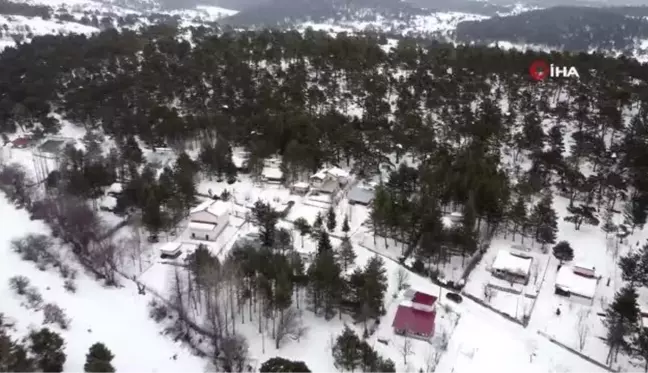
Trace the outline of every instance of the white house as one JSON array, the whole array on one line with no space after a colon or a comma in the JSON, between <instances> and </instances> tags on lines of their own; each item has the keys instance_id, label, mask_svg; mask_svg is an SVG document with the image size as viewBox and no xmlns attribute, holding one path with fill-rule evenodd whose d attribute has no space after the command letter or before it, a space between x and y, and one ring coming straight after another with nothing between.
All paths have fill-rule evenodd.
<instances>
[{"instance_id":1,"label":"white house","mask_svg":"<svg viewBox=\"0 0 648 373\"><path fill-rule=\"evenodd\" d=\"M226 202L220 201L208 200L198 206L190 211L189 221L187 229L192 239L215 241L228 224L230 215L229 211L229 207Z\"/></svg>"},{"instance_id":2,"label":"white house","mask_svg":"<svg viewBox=\"0 0 648 373\"><path fill-rule=\"evenodd\" d=\"M324 169L315 174L310 177L310 183L313 189L323 193L329 193L331 194L337 192L340 188L348 183L350 175L348 172L337 167L326 169Z\"/></svg>"},{"instance_id":3,"label":"white house","mask_svg":"<svg viewBox=\"0 0 648 373\"><path fill-rule=\"evenodd\" d=\"M583 299L591 303L593 301L598 285L598 279L589 273L583 274L582 271L582 267L572 267L564 265L558 271L555 284L556 293L570 297L570 298Z\"/></svg>"},{"instance_id":4,"label":"white house","mask_svg":"<svg viewBox=\"0 0 648 373\"><path fill-rule=\"evenodd\" d=\"M309 191L310 187L309 183L303 182L297 182L292 185L291 189L293 193L298 194L305 194Z\"/></svg>"},{"instance_id":5,"label":"white house","mask_svg":"<svg viewBox=\"0 0 648 373\"><path fill-rule=\"evenodd\" d=\"M283 173L279 167L275 166L266 166L262 171L261 175L263 179L263 181L270 183L282 183L284 179L284 177Z\"/></svg>"},{"instance_id":6,"label":"white house","mask_svg":"<svg viewBox=\"0 0 648 373\"><path fill-rule=\"evenodd\" d=\"M491 267L491 273L496 277L516 283L527 284L529 280L533 258L523 254L501 249L498 253Z\"/></svg>"}]
</instances>

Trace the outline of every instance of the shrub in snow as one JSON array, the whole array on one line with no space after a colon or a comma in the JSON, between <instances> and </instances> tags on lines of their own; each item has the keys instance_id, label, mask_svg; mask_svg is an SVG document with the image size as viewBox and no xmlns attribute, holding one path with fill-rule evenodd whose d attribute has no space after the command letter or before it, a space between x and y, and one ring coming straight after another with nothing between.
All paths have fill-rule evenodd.
<instances>
[{"instance_id":1,"label":"shrub in snow","mask_svg":"<svg viewBox=\"0 0 648 373\"><path fill-rule=\"evenodd\" d=\"M115 368L112 366L111 362L114 356L110 350L102 343L96 343L91 346L87 355L86 356L86 362L84 366L84 372L115 372Z\"/></svg>"},{"instance_id":2,"label":"shrub in snow","mask_svg":"<svg viewBox=\"0 0 648 373\"><path fill-rule=\"evenodd\" d=\"M39 331L30 333L29 338L30 351L40 371L47 372L62 372L66 360L66 356L64 352L64 342L60 335L46 328L44 328Z\"/></svg>"},{"instance_id":3,"label":"shrub in snow","mask_svg":"<svg viewBox=\"0 0 648 373\"><path fill-rule=\"evenodd\" d=\"M71 293L75 293L77 289L76 285L72 279L66 279L64 283L64 286L65 290Z\"/></svg>"},{"instance_id":4,"label":"shrub in snow","mask_svg":"<svg viewBox=\"0 0 648 373\"><path fill-rule=\"evenodd\" d=\"M66 330L69 326L70 321L63 310L56 304L48 303L43 308L44 319L43 324L54 324L58 325L61 329Z\"/></svg>"},{"instance_id":5,"label":"shrub in snow","mask_svg":"<svg viewBox=\"0 0 648 373\"><path fill-rule=\"evenodd\" d=\"M73 278L72 279L76 277L76 272L69 266L65 264L61 264L59 267L59 272L61 276L65 279L69 278Z\"/></svg>"},{"instance_id":6,"label":"shrub in snow","mask_svg":"<svg viewBox=\"0 0 648 373\"><path fill-rule=\"evenodd\" d=\"M53 246L53 242L51 238L45 235L39 234L31 234L24 237L12 240L12 247L14 251L20 254L23 260L31 261L39 264L39 268L43 268L50 264L58 264L58 259L49 252L50 248Z\"/></svg>"},{"instance_id":7,"label":"shrub in snow","mask_svg":"<svg viewBox=\"0 0 648 373\"><path fill-rule=\"evenodd\" d=\"M30 286L25 290L25 294L27 302L27 305L29 308L36 309L42 306L43 300L42 296L39 291L36 287Z\"/></svg>"},{"instance_id":8,"label":"shrub in snow","mask_svg":"<svg viewBox=\"0 0 648 373\"><path fill-rule=\"evenodd\" d=\"M149 302L150 311L149 309L149 315L154 321L159 322L160 322L168 317L168 308L154 299Z\"/></svg>"},{"instance_id":9,"label":"shrub in snow","mask_svg":"<svg viewBox=\"0 0 648 373\"><path fill-rule=\"evenodd\" d=\"M23 276L14 276L9 279L9 283L12 290L13 290L19 295L26 295L27 288L28 288L30 284L30 280L27 277Z\"/></svg>"}]
</instances>

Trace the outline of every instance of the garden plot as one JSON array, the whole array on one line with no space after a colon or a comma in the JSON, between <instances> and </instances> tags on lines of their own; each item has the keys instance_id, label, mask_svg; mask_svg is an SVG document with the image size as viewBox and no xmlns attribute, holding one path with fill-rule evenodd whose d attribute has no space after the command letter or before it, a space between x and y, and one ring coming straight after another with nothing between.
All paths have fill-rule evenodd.
<instances>
[{"instance_id":1,"label":"garden plot","mask_svg":"<svg viewBox=\"0 0 648 373\"><path fill-rule=\"evenodd\" d=\"M471 273L467 280L464 292L479 299L495 309L521 321L529 316L533 309L533 305L543 282L543 277L547 271L550 255L542 252L539 247L533 248L525 245L501 238L496 238L491 243L486 253ZM506 276L508 272L520 273L528 282L526 284L513 281ZM499 271L504 274L503 279L494 275Z\"/></svg>"}]
</instances>

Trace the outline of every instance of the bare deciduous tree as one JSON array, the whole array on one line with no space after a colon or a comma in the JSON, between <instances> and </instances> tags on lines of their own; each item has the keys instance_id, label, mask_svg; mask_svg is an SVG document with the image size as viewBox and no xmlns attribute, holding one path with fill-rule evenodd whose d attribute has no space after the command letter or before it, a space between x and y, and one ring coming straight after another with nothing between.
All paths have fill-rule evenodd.
<instances>
[{"instance_id":1,"label":"bare deciduous tree","mask_svg":"<svg viewBox=\"0 0 648 373\"><path fill-rule=\"evenodd\" d=\"M433 348L428 349L425 360L425 373L434 373L440 361L444 351L438 348L431 347Z\"/></svg>"},{"instance_id":2,"label":"bare deciduous tree","mask_svg":"<svg viewBox=\"0 0 648 373\"><path fill-rule=\"evenodd\" d=\"M409 287L409 273L403 268L401 266L396 274L396 282L398 291L401 291L406 288Z\"/></svg>"},{"instance_id":3,"label":"bare deciduous tree","mask_svg":"<svg viewBox=\"0 0 648 373\"><path fill-rule=\"evenodd\" d=\"M407 336L405 336L404 340L399 349L400 354L403 358L403 363L406 367L407 365L407 361L408 357L412 355L414 351L413 352L413 347L411 339Z\"/></svg>"},{"instance_id":4,"label":"bare deciduous tree","mask_svg":"<svg viewBox=\"0 0 648 373\"><path fill-rule=\"evenodd\" d=\"M91 266L105 277L107 283L112 285L116 283L116 272L119 268L117 267L122 255L121 250L123 247L114 243L111 239L107 238L97 242L92 242L90 243L88 252Z\"/></svg>"},{"instance_id":5,"label":"bare deciduous tree","mask_svg":"<svg viewBox=\"0 0 648 373\"><path fill-rule=\"evenodd\" d=\"M301 315L302 312L292 307L289 308L279 314L279 315L276 327L275 346L278 350L282 342L289 338L294 340L298 340L306 334L307 328L303 326Z\"/></svg>"},{"instance_id":6,"label":"bare deciduous tree","mask_svg":"<svg viewBox=\"0 0 648 373\"><path fill-rule=\"evenodd\" d=\"M237 334L233 334L225 337L221 342L220 354L219 357L220 367L222 371L231 372L243 372L247 366L248 360L248 345L247 340L242 336Z\"/></svg>"},{"instance_id":7,"label":"bare deciduous tree","mask_svg":"<svg viewBox=\"0 0 648 373\"><path fill-rule=\"evenodd\" d=\"M58 325L61 329L65 330L69 328L70 319L66 315L64 311L57 305L52 303L48 303L43 306L44 321L42 322L45 324L54 324Z\"/></svg>"},{"instance_id":8,"label":"bare deciduous tree","mask_svg":"<svg viewBox=\"0 0 648 373\"><path fill-rule=\"evenodd\" d=\"M484 284L483 289L484 295L484 299L488 304L491 301L494 295L494 291L493 290L488 284Z\"/></svg>"}]
</instances>

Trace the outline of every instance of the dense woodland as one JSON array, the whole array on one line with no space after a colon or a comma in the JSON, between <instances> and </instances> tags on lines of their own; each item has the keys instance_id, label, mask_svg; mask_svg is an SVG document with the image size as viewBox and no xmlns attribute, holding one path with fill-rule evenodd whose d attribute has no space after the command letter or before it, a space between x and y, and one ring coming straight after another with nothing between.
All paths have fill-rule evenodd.
<instances>
[{"instance_id":1,"label":"dense woodland","mask_svg":"<svg viewBox=\"0 0 648 373\"><path fill-rule=\"evenodd\" d=\"M258 179L265 159L280 154L287 183L312 173L325 164L351 168L359 177L372 178L386 170L388 175L378 187L369 220L376 237L392 237L405 243L421 272L429 271L452 251L469 257L495 234L509 234L545 248L557 241L557 214L552 203L558 194L569 200L569 217L577 230L583 224L599 225L609 232L643 228L648 214L648 69L632 60L582 54L520 52L402 40L396 49L386 52L381 37L271 31L218 33L208 28L191 29L191 42L181 39L176 28L157 26L140 32L109 30L90 38L78 35L37 37L30 43L7 49L0 56L0 127L6 141L15 130L32 131L37 139L59 131L61 124L50 113L54 111L87 130L84 150L67 147L56 170L45 181L47 194L38 194L24 168L6 164L0 173L0 184L9 197L49 224L57 236L72 244L80 260L110 283L117 282L118 258L137 245L111 241L91 204L113 181L126 185L117 208L153 234L171 231L196 202L196 180L208 176L236 184L243 173ZM256 322L260 332L267 329L277 346L304 335L299 314L307 310L328 319L350 313L370 334L372 322L384 312L382 302L386 289L385 266L377 256L362 267L352 267L355 255L349 241L333 248L328 233L346 219L329 213L312 226L300 220L294 228L318 241L318 251L308 268L291 249L290 232L275 227L280 215L268 205L258 202L251 212L250 221L260 229L260 245L237 246L223 264L203 248L186 261L191 277L176 271L172 309L179 314L178 335L188 336L199 308L207 320L215 365L226 371L241 371L245 364L245 341L236 332L237 322ZM390 372L395 367L349 330L339 337L332 352L338 367ZM636 317L625 316L620 307L609 309L610 353L642 351ZM531 81L527 75L530 62L540 57L562 65L574 65L582 72L580 80ZM30 261L56 263L51 243L30 236L14 243L14 249ZM141 147L168 146L177 152L175 163L162 169L146 164ZM443 212L462 211L464 220L456 228L447 228L440 222ZM245 169L233 167L232 148L241 146L249 153ZM623 228L613 226L609 216L622 211L627 220ZM104 137L112 137L116 146L106 153L101 148ZM186 153L194 148L200 151L195 160Z\"/></svg>"},{"instance_id":2,"label":"dense woodland","mask_svg":"<svg viewBox=\"0 0 648 373\"><path fill-rule=\"evenodd\" d=\"M638 47L640 40L648 38L648 20L639 17L648 13L648 7L609 7L605 8L587 7L561 6L551 8L529 11L514 16L496 17L480 21L470 21L462 22L458 25L456 33L457 40L464 42L489 43L503 41L549 46L553 48L575 51L588 51L594 49L629 52Z\"/></svg>"}]
</instances>

